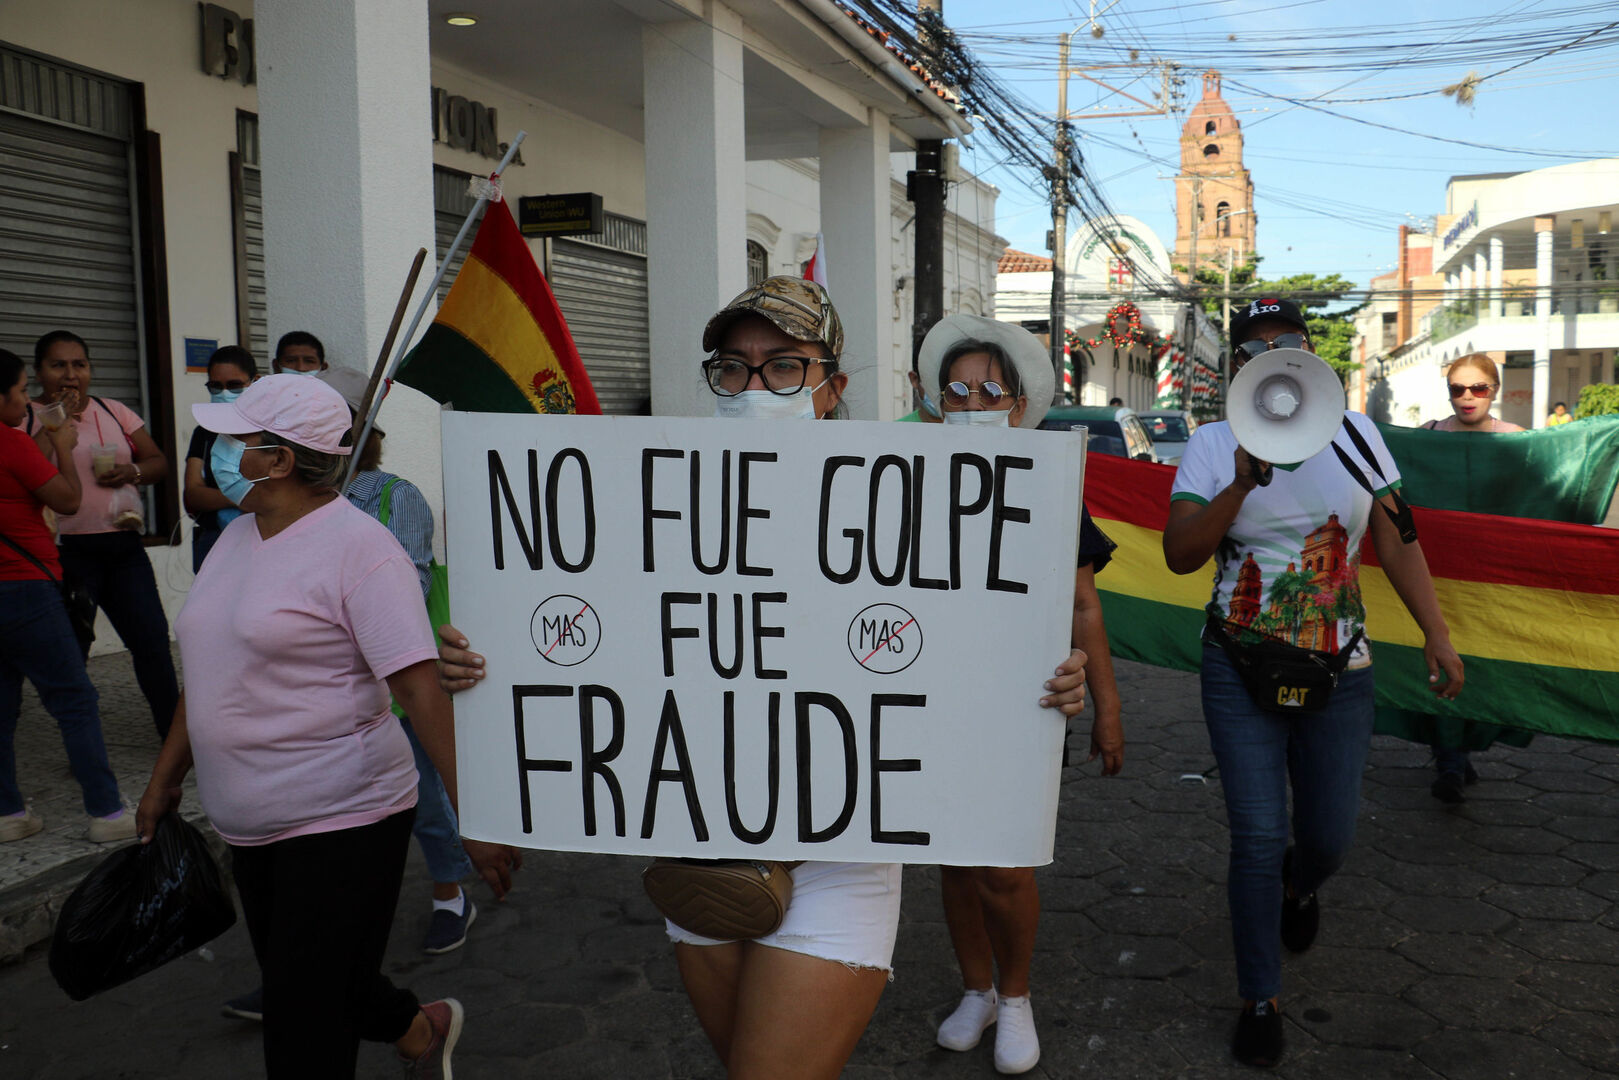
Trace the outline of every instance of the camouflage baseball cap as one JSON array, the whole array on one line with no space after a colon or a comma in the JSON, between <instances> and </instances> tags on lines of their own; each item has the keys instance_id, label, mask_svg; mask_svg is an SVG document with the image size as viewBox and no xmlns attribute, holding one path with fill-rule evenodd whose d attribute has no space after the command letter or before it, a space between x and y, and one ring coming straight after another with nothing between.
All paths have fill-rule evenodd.
<instances>
[{"instance_id":1,"label":"camouflage baseball cap","mask_svg":"<svg viewBox=\"0 0 1619 1080\"><path fill-rule=\"evenodd\" d=\"M810 280L787 276L775 276L767 278L738 295L709 321L703 334L702 347L707 352L714 352L725 333L740 318L751 313L761 316L796 340L820 342L836 360L843 350L843 330L840 319L824 288Z\"/></svg>"}]
</instances>

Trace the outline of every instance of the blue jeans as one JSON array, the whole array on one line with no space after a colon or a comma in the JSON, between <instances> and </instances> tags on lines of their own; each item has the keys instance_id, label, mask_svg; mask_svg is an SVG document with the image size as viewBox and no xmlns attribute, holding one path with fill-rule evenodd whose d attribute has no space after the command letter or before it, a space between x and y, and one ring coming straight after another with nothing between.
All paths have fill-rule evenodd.
<instances>
[{"instance_id":1,"label":"blue jeans","mask_svg":"<svg viewBox=\"0 0 1619 1080\"><path fill-rule=\"evenodd\" d=\"M82 788L85 811L94 816L106 816L122 808L118 788L107 758L97 705L98 695L89 678L56 583L46 580L0 582L0 816L23 812L26 804L17 785L14 737L20 713L22 680L26 677L36 687L45 708L57 722L73 773Z\"/></svg>"},{"instance_id":2,"label":"blue jeans","mask_svg":"<svg viewBox=\"0 0 1619 1080\"><path fill-rule=\"evenodd\" d=\"M61 537L61 560L66 576L86 583L91 595L131 654L137 682L149 704L159 736L165 739L178 704L179 690L170 650L168 626L159 596L152 566L138 535L128 531L96 534L71 534Z\"/></svg>"},{"instance_id":3,"label":"blue jeans","mask_svg":"<svg viewBox=\"0 0 1619 1080\"><path fill-rule=\"evenodd\" d=\"M461 843L457 818L442 780L418 739L408 718L401 717L401 723L410 743L418 772L418 801L412 831L422 851L434 883L453 883L474 875L474 868Z\"/></svg>"},{"instance_id":4,"label":"blue jeans","mask_svg":"<svg viewBox=\"0 0 1619 1080\"><path fill-rule=\"evenodd\" d=\"M1292 786L1294 850L1291 885L1297 895L1313 894L1342 864L1352 844L1373 723L1374 680L1370 667L1344 673L1324 710L1295 718L1265 711L1255 705L1230 660L1218 646L1206 644L1202 651L1201 691L1204 716L1223 787L1230 831L1228 894L1240 998L1256 1001L1271 998L1280 992L1281 964L1279 931L1283 893L1282 865L1289 838L1288 787Z\"/></svg>"}]
</instances>

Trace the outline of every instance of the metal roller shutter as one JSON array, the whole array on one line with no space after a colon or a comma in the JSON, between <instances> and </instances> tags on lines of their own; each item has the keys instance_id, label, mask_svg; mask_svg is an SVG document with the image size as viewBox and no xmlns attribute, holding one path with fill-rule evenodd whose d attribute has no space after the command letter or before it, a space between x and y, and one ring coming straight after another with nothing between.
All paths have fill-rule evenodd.
<instances>
[{"instance_id":1,"label":"metal roller shutter","mask_svg":"<svg viewBox=\"0 0 1619 1080\"><path fill-rule=\"evenodd\" d=\"M470 174L435 166L433 171L436 259L441 262L476 201L468 189ZM470 231L462 247L450 264L437 289L437 303L442 305L475 237L475 229Z\"/></svg>"},{"instance_id":2,"label":"metal roller shutter","mask_svg":"<svg viewBox=\"0 0 1619 1080\"><path fill-rule=\"evenodd\" d=\"M34 340L52 329L69 329L86 339L94 365L93 391L99 396L116 398L146 416L131 174L131 119L128 87L115 81L7 49L0 49L0 312L0 344L31 360Z\"/></svg>"},{"instance_id":3,"label":"metal roller shutter","mask_svg":"<svg viewBox=\"0 0 1619 1080\"><path fill-rule=\"evenodd\" d=\"M650 412L650 386L648 296L644 223L608 213L603 235L572 239L557 238L552 241L549 281L606 414L644 415Z\"/></svg>"},{"instance_id":4,"label":"metal roller shutter","mask_svg":"<svg viewBox=\"0 0 1619 1080\"><path fill-rule=\"evenodd\" d=\"M273 357L270 353L272 345L269 339L264 238L262 177L260 169L244 164L242 168L242 223L247 272L248 341L244 343L267 374Z\"/></svg>"}]
</instances>

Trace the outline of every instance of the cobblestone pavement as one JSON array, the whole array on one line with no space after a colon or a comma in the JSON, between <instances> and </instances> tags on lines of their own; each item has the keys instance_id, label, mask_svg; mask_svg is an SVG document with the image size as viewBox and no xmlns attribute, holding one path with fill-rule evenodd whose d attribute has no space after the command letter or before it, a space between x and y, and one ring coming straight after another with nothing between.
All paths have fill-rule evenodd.
<instances>
[{"instance_id":1,"label":"cobblestone pavement","mask_svg":"<svg viewBox=\"0 0 1619 1080\"><path fill-rule=\"evenodd\" d=\"M1379 737L1372 752L1358 844L1343 872L1322 891L1323 931L1313 951L1284 961L1288 1054L1274 1075L1289 1078L1572 1078L1619 1074L1619 839L1613 795L1619 748L1542 738L1523 751L1501 748L1475 758L1483 780L1454 808L1430 797L1426 750ZM1196 677L1128 663L1120 665L1129 741L1125 776L1104 780L1082 764L1066 773L1055 864L1040 870L1043 910L1033 998L1044 1052L1033 1077L1189 1078L1246 1073L1227 1057L1235 988L1224 902L1225 836L1219 788L1199 716ZM532 852L511 900L497 905L477 886L481 914L464 950L432 959L416 950L428 920L427 877L414 851L388 962L391 975L424 996L456 995L468 1006L468 1027L456 1059L458 1077L715 1077L720 1073L681 990L661 924L639 890L639 860ZM51 981L39 946L0 973L0 1077L29 1079L262 1076L256 1027L218 1017L218 1003L257 982L245 934L239 926L213 944L211 959L194 955L87 1003L71 1005ZM939 906L936 870L908 867L895 978L845 1075L856 1079L993 1076L991 1037L967 1054L938 1050L932 1034L960 991ZM132 794L155 749L142 703L130 695L127 657L94 661L120 776ZM70 788L54 733L35 705L24 716L25 787ZM393 1075L389 1048L364 1047L360 1076ZM0 878L0 901L33 886Z\"/></svg>"}]
</instances>

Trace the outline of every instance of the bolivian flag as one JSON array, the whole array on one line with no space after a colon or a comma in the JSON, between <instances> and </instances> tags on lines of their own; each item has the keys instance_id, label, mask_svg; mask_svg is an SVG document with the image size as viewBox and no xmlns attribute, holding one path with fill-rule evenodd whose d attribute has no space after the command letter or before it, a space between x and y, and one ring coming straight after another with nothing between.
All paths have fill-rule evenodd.
<instances>
[{"instance_id":1,"label":"bolivian flag","mask_svg":"<svg viewBox=\"0 0 1619 1080\"><path fill-rule=\"evenodd\" d=\"M433 323L402 363L396 380L464 411L598 414L602 411L557 303L504 201L487 203L472 247Z\"/></svg>"},{"instance_id":2,"label":"bolivian flag","mask_svg":"<svg viewBox=\"0 0 1619 1080\"><path fill-rule=\"evenodd\" d=\"M1377 679L1378 709L1429 714L1442 726L1472 723L1619 742L1619 529L1446 510L1415 509L1423 549L1454 644L1466 664L1466 686L1455 702L1443 703L1429 692L1420 632L1391 587L1367 540L1360 577ZM1184 576L1168 571L1161 547L1174 471L1169 467L1099 455L1088 456L1085 501L1097 523L1120 545L1106 571L1097 578L1113 653L1131 660L1195 671L1201 661L1198 638L1211 590L1212 568Z\"/></svg>"}]
</instances>

